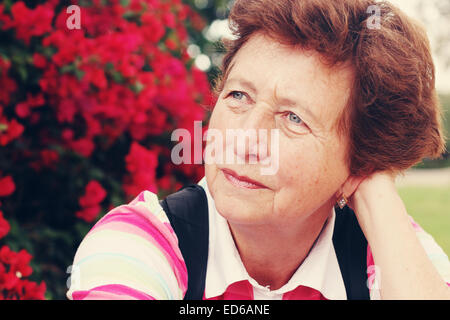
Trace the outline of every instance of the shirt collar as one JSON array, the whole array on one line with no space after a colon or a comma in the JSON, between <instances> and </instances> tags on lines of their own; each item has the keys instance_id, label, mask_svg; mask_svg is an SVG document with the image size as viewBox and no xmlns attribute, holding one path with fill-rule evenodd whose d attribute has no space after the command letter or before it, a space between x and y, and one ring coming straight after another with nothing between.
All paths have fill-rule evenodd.
<instances>
[{"instance_id":1,"label":"shirt collar","mask_svg":"<svg viewBox=\"0 0 450 320\"><path fill-rule=\"evenodd\" d=\"M209 221L209 246L205 290L205 299L222 295L231 284L238 281L247 280L256 288L264 288L249 276L243 264L231 234L227 221L216 210L213 199L207 187L206 179L204 177L198 184L204 188L208 199ZM291 291L302 285L318 290L325 298L333 300L346 300L346 292L333 244L332 238L335 220L335 212L333 208L327 223L306 258L287 283L279 289L272 291L274 293L283 294Z\"/></svg>"}]
</instances>

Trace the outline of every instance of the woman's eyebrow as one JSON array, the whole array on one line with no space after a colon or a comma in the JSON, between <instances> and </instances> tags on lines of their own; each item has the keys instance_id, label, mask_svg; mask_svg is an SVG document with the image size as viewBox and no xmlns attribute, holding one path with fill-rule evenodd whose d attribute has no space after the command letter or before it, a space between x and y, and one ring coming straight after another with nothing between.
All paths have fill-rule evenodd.
<instances>
[{"instance_id":1,"label":"woman's eyebrow","mask_svg":"<svg viewBox=\"0 0 450 320\"><path fill-rule=\"evenodd\" d=\"M303 101L299 101L299 99L294 99L278 96L276 90L275 89L274 95L274 99L277 103L278 104L285 106L290 107L301 110L311 118L315 123L320 124L320 122L318 116L314 114L311 110L311 109L306 106L307 104Z\"/></svg>"},{"instance_id":2,"label":"woman's eyebrow","mask_svg":"<svg viewBox=\"0 0 450 320\"><path fill-rule=\"evenodd\" d=\"M231 77L226 80L226 85L228 84L232 84L234 83L246 88L248 90L253 91L251 92L255 94L257 93L257 89L256 88L251 81L244 79L240 77Z\"/></svg>"}]
</instances>

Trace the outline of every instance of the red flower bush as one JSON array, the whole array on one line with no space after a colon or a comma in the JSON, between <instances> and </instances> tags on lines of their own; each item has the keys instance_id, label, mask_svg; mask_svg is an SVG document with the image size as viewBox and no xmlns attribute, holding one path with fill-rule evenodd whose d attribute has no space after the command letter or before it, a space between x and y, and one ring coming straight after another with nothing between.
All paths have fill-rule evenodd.
<instances>
[{"instance_id":1,"label":"red flower bush","mask_svg":"<svg viewBox=\"0 0 450 320\"><path fill-rule=\"evenodd\" d=\"M142 0L84 1L81 10L81 29L68 29L67 24L70 15L66 11L67 1L14 1L0 4L0 135L0 196L4 197L0 217L0 238L17 249L27 247L15 253L5 244L0 251L0 298L16 299L43 298L47 286L24 278L28 276L46 280L50 297L64 298L66 269L71 263L75 250L92 223L110 208L129 201L143 190L166 194L190 182L198 181L204 173L201 165L175 166L170 162L171 132L180 126L192 131L194 121L203 120L206 115L204 107L214 103L206 74L195 68L187 52L190 31L199 32L204 26L199 15L180 0ZM30 253L35 257L35 273L31 274Z\"/></svg>"},{"instance_id":2,"label":"red flower bush","mask_svg":"<svg viewBox=\"0 0 450 320\"><path fill-rule=\"evenodd\" d=\"M32 257L27 251L23 250L16 253L7 246L0 247L0 299L16 300L17 299L27 299L40 300L44 299L44 295L46 288L46 286L44 282L38 285L34 282L21 278L29 276L32 272L32 268L28 265Z\"/></svg>"}]
</instances>

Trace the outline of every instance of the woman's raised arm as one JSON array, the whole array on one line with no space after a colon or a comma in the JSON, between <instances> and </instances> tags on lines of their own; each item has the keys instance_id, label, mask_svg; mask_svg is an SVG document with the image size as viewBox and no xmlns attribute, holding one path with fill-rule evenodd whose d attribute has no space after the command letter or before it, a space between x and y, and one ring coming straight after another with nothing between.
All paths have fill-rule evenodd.
<instances>
[{"instance_id":1,"label":"woman's raised arm","mask_svg":"<svg viewBox=\"0 0 450 320\"><path fill-rule=\"evenodd\" d=\"M450 269L450 265L447 258L443 268L437 269L424 246L424 240L420 241L418 237L421 233L414 226L399 195L396 191L394 177L386 173L377 173L361 181L350 201L350 205L354 210L360 225L367 239L371 249L376 269L379 273L379 285L381 299L450 299L450 289L443 278L442 272ZM435 246L428 246L434 250Z\"/></svg>"}]
</instances>

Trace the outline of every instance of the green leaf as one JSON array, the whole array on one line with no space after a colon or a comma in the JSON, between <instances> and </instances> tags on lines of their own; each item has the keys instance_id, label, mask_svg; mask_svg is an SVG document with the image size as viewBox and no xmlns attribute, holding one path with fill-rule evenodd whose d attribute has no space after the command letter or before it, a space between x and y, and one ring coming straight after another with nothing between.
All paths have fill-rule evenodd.
<instances>
[{"instance_id":1,"label":"green leaf","mask_svg":"<svg viewBox=\"0 0 450 320\"><path fill-rule=\"evenodd\" d=\"M89 0L79 0L79 5L83 7L91 7L92 5L91 1Z\"/></svg>"},{"instance_id":2,"label":"green leaf","mask_svg":"<svg viewBox=\"0 0 450 320\"><path fill-rule=\"evenodd\" d=\"M136 93L137 94L138 94L144 89L144 85L141 82L137 81L131 86L132 91Z\"/></svg>"},{"instance_id":3,"label":"green leaf","mask_svg":"<svg viewBox=\"0 0 450 320\"><path fill-rule=\"evenodd\" d=\"M130 3L130 0L120 0L120 5L124 7L128 7Z\"/></svg>"},{"instance_id":4,"label":"green leaf","mask_svg":"<svg viewBox=\"0 0 450 320\"><path fill-rule=\"evenodd\" d=\"M84 236L88 233L91 228L91 226L83 222L77 222L75 225L75 229L79 235L81 237L79 238L84 238Z\"/></svg>"},{"instance_id":5,"label":"green leaf","mask_svg":"<svg viewBox=\"0 0 450 320\"><path fill-rule=\"evenodd\" d=\"M91 169L89 173L90 173L91 180L92 179L97 180L102 180L104 177L104 172L102 170L98 169L94 168L96 169Z\"/></svg>"},{"instance_id":6,"label":"green leaf","mask_svg":"<svg viewBox=\"0 0 450 320\"><path fill-rule=\"evenodd\" d=\"M120 72L113 70L112 72L111 70L111 75L114 81L118 83L123 83L124 79Z\"/></svg>"},{"instance_id":7,"label":"green leaf","mask_svg":"<svg viewBox=\"0 0 450 320\"><path fill-rule=\"evenodd\" d=\"M19 70L17 70L20 76L22 81L25 82L26 82L26 81L28 77L28 73L27 69L24 65L20 65L17 69Z\"/></svg>"},{"instance_id":8,"label":"green leaf","mask_svg":"<svg viewBox=\"0 0 450 320\"><path fill-rule=\"evenodd\" d=\"M82 80L83 77L85 73L84 71L77 69L76 68L74 72L75 74L75 75L78 80Z\"/></svg>"},{"instance_id":9,"label":"green leaf","mask_svg":"<svg viewBox=\"0 0 450 320\"><path fill-rule=\"evenodd\" d=\"M0 133L2 131L6 131L8 129L8 125L6 124L0 123Z\"/></svg>"},{"instance_id":10,"label":"green leaf","mask_svg":"<svg viewBox=\"0 0 450 320\"><path fill-rule=\"evenodd\" d=\"M132 19L137 16L138 16L135 12L131 11L129 11L125 12L122 16L123 18L127 20Z\"/></svg>"},{"instance_id":11,"label":"green leaf","mask_svg":"<svg viewBox=\"0 0 450 320\"><path fill-rule=\"evenodd\" d=\"M120 196L116 194L113 194L111 197L111 204L115 207L117 207L123 204L124 204L124 199Z\"/></svg>"},{"instance_id":12,"label":"green leaf","mask_svg":"<svg viewBox=\"0 0 450 320\"><path fill-rule=\"evenodd\" d=\"M105 70L108 71L114 70L114 66L113 63L109 62L108 61L105 65Z\"/></svg>"},{"instance_id":13,"label":"green leaf","mask_svg":"<svg viewBox=\"0 0 450 320\"><path fill-rule=\"evenodd\" d=\"M10 9L12 5L12 1L10 0L4 0L3 3L5 7L5 12L10 12Z\"/></svg>"},{"instance_id":14,"label":"green leaf","mask_svg":"<svg viewBox=\"0 0 450 320\"><path fill-rule=\"evenodd\" d=\"M47 238L52 242L56 240L61 240L68 244L71 244L73 240L71 235L66 232L58 230L53 229L49 227L43 227L39 233L42 238Z\"/></svg>"},{"instance_id":15,"label":"green leaf","mask_svg":"<svg viewBox=\"0 0 450 320\"><path fill-rule=\"evenodd\" d=\"M56 51L56 49L51 47L43 47L42 52L43 55L47 58L51 58L54 54Z\"/></svg>"},{"instance_id":16,"label":"green leaf","mask_svg":"<svg viewBox=\"0 0 450 320\"><path fill-rule=\"evenodd\" d=\"M76 69L74 64L67 64L69 65L65 65L60 69L61 73L75 72Z\"/></svg>"}]
</instances>

